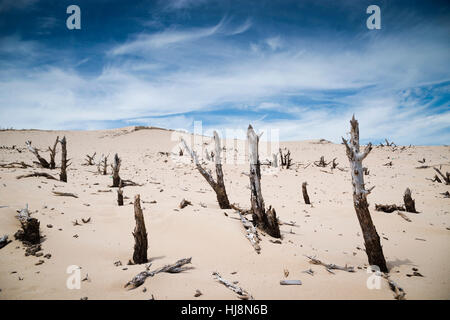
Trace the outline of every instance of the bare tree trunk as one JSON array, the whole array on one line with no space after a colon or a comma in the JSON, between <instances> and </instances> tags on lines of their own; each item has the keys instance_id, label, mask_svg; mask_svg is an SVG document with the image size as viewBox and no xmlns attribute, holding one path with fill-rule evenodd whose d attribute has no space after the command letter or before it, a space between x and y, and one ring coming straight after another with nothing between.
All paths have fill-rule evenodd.
<instances>
[{"instance_id":1,"label":"bare tree trunk","mask_svg":"<svg viewBox=\"0 0 450 320\"><path fill-rule=\"evenodd\" d=\"M95 161L94 160L96 153L95 151L94 154L91 156L87 154L86 153L86 157L85 161L86 161L84 165L88 166L95 165Z\"/></svg>"},{"instance_id":2,"label":"bare tree trunk","mask_svg":"<svg viewBox=\"0 0 450 320\"><path fill-rule=\"evenodd\" d=\"M62 150L61 166L60 181L67 182L67 174L66 170L68 165L67 154L67 144L65 136L58 142L60 142Z\"/></svg>"},{"instance_id":3,"label":"bare tree trunk","mask_svg":"<svg viewBox=\"0 0 450 320\"><path fill-rule=\"evenodd\" d=\"M307 191L307 182L303 182L302 185L302 191L305 204L311 204L310 201Z\"/></svg>"},{"instance_id":4,"label":"bare tree trunk","mask_svg":"<svg viewBox=\"0 0 450 320\"><path fill-rule=\"evenodd\" d=\"M114 157L114 161L112 165L111 165L113 176L113 187L119 187L121 179L120 180L119 172L121 164L121 159L119 158L117 152Z\"/></svg>"},{"instance_id":5,"label":"bare tree trunk","mask_svg":"<svg viewBox=\"0 0 450 320\"><path fill-rule=\"evenodd\" d=\"M59 138L59 136L57 136L57 137L54 144L53 148L49 147L48 148L49 152L50 150L50 161L49 168L51 169L55 169L56 166L55 163L56 149Z\"/></svg>"},{"instance_id":6,"label":"bare tree trunk","mask_svg":"<svg viewBox=\"0 0 450 320\"><path fill-rule=\"evenodd\" d=\"M193 161L200 173L207 181L216 193L218 203L221 209L229 209L231 208L224 183L224 180L220 154L221 152L221 148L220 139L216 131L214 131L215 149L216 150L214 158L216 170L217 181L214 180L211 173L206 171L199 162L195 151L190 149L184 139L181 139L181 143L190 155Z\"/></svg>"},{"instance_id":7,"label":"bare tree trunk","mask_svg":"<svg viewBox=\"0 0 450 320\"><path fill-rule=\"evenodd\" d=\"M258 144L259 146L259 136L256 134L251 125L249 125L247 135L249 146L250 174L251 198L252 216L254 225L276 238L280 238L281 236L279 228L279 225L275 210L270 207L268 212L265 211L265 205L261 190L261 183L260 181L261 177L259 155Z\"/></svg>"},{"instance_id":8,"label":"bare tree trunk","mask_svg":"<svg viewBox=\"0 0 450 320\"><path fill-rule=\"evenodd\" d=\"M26 145L30 152L31 152L35 155L38 160L40 165L44 168L49 168L50 166L50 165L45 159L40 156L38 150L35 148L31 146L31 141L26 141Z\"/></svg>"},{"instance_id":9,"label":"bare tree trunk","mask_svg":"<svg viewBox=\"0 0 450 320\"><path fill-rule=\"evenodd\" d=\"M107 173L107 160L109 156L109 154L106 156L105 157L103 153L97 165L97 169L99 174L106 175Z\"/></svg>"},{"instance_id":10,"label":"bare tree trunk","mask_svg":"<svg viewBox=\"0 0 450 320\"><path fill-rule=\"evenodd\" d=\"M404 200L405 208L407 212L416 213L418 213L417 212L415 208L415 202L412 198L411 195L411 191L408 187L405 191L404 196Z\"/></svg>"},{"instance_id":11,"label":"bare tree trunk","mask_svg":"<svg viewBox=\"0 0 450 320\"><path fill-rule=\"evenodd\" d=\"M362 230L367 254L370 265L377 265L382 272L388 272L385 259L380 241L380 238L372 221L368 207L367 196L370 193L371 189L367 190L365 189L362 162L367 156L372 149L372 145L369 143L362 153L360 152L359 137L359 130L358 121L353 117L350 122L351 126L351 133L350 146L344 138L342 139L346 148L346 152L349 159L351 170L353 189L353 198L355 210Z\"/></svg>"},{"instance_id":12,"label":"bare tree trunk","mask_svg":"<svg viewBox=\"0 0 450 320\"><path fill-rule=\"evenodd\" d=\"M123 206L123 190L120 186L119 189L117 191L117 200L118 206Z\"/></svg>"},{"instance_id":13,"label":"bare tree trunk","mask_svg":"<svg viewBox=\"0 0 450 320\"><path fill-rule=\"evenodd\" d=\"M134 206L134 210L136 225L133 234L135 241L133 257L133 262L136 264L140 264L148 262L147 256L148 242L146 229L145 225L144 218L140 204L140 196L139 194L135 196Z\"/></svg>"}]
</instances>

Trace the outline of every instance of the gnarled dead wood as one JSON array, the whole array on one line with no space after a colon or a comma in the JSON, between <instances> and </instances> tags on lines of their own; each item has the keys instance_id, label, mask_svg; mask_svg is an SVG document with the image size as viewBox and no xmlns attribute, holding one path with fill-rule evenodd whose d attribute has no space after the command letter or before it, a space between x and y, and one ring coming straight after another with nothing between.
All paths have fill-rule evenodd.
<instances>
[{"instance_id":1,"label":"gnarled dead wood","mask_svg":"<svg viewBox=\"0 0 450 320\"><path fill-rule=\"evenodd\" d=\"M34 173L23 175L17 176L16 179L19 179L31 177L44 177L48 179L57 180L56 178L49 174L44 172L32 172Z\"/></svg>"},{"instance_id":2,"label":"gnarled dead wood","mask_svg":"<svg viewBox=\"0 0 450 320\"><path fill-rule=\"evenodd\" d=\"M257 253L259 254L261 249L259 245L260 239L257 231L253 224L249 221L238 211L236 212L238 213L243 226L247 234L246 235L247 238L250 242L254 248Z\"/></svg>"},{"instance_id":3,"label":"gnarled dead wood","mask_svg":"<svg viewBox=\"0 0 450 320\"><path fill-rule=\"evenodd\" d=\"M405 191L404 196L404 200L405 208L407 212L417 213L416 209L415 208L415 202L412 198L411 195L411 191L408 187Z\"/></svg>"},{"instance_id":4,"label":"gnarled dead wood","mask_svg":"<svg viewBox=\"0 0 450 320\"><path fill-rule=\"evenodd\" d=\"M52 191L53 193L54 194L58 196L66 196L71 197L78 198L78 196L72 193L64 192Z\"/></svg>"},{"instance_id":5,"label":"gnarled dead wood","mask_svg":"<svg viewBox=\"0 0 450 320\"><path fill-rule=\"evenodd\" d=\"M278 221L275 210L271 208L266 212L261 189L261 176L259 156L259 140L260 136L257 135L251 125L249 125L247 134L249 149L250 173L251 200L252 216L253 223L254 225L275 238L280 238L281 236Z\"/></svg>"},{"instance_id":6,"label":"gnarled dead wood","mask_svg":"<svg viewBox=\"0 0 450 320\"><path fill-rule=\"evenodd\" d=\"M305 204L311 204L310 201L307 191L307 182L303 182L302 185L302 192Z\"/></svg>"},{"instance_id":7,"label":"gnarled dead wood","mask_svg":"<svg viewBox=\"0 0 450 320\"><path fill-rule=\"evenodd\" d=\"M147 235L144 218L140 204L140 196L139 194L135 196L134 205L134 213L136 224L133 234L135 241L133 257L133 262L136 264L140 264L148 262L147 256L148 242Z\"/></svg>"},{"instance_id":8,"label":"gnarled dead wood","mask_svg":"<svg viewBox=\"0 0 450 320\"><path fill-rule=\"evenodd\" d=\"M213 272L213 276L215 276L215 279L237 294L240 299L247 300L253 300L253 297L244 289L236 285L221 277L219 273L215 272Z\"/></svg>"},{"instance_id":9,"label":"gnarled dead wood","mask_svg":"<svg viewBox=\"0 0 450 320\"><path fill-rule=\"evenodd\" d=\"M113 182L112 187L119 187L121 179L120 178L119 173L121 165L121 159L119 158L117 152L114 157L113 165L112 163L111 165L113 177Z\"/></svg>"},{"instance_id":10,"label":"gnarled dead wood","mask_svg":"<svg viewBox=\"0 0 450 320\"><path fill-rule=\"evenodd\" d=\"M376 211L380 211L388 213L391 213L398 210L399 211L405 211L405 208L402 206L398 206L394 204L390 205L375 204L375 209Z\"/></svg>"},{"instance_id":11,"label":"gnarled dead wood","mask_svg":"<svg viewBox=\"0 0 450 320\"><path fill-rule=\"evenodd\" d=\"M189 148L185 140L181 138L181 142L184 148L190 155L196 167L200 173L206 180L215 192L216 194L217 200L221 209L229 209L231 208L226 191L222 167L221 158L221 148L220 139L216 131L214 131L215 150L214 161L215 161L216 173L217 178L215 182L214 177L213 179L211 172L207 172L201 165L198 160L196 152L192 149Z\"/></svg>"},{"instance_id":12,"label":"gnarled dead wood","mask_svg":"<svg viewBox=\"0 0 450 320\"><path fill-rule=\"evenodd\" d=\"M3 168L21 168L25 169L33 166L28 164L27 164L22 161L20 162L13 162L5 164L0 164L0 167Z\"/></svg>"},{"instance_id":13,"label":"gnarled dead wood","mask_svg":"<svg viewBox=\"0 0 450 320\"><path fill-rule=\"evenodd\" d=\"M367 201L367 194L369 194L371 189L367 190L365 188L362 161L365 159L372 149L371 143L369 143L362 153L360 152L359 135L359 127L358 122L353 116L350 122L351 126L351 133L350 146L344 138L342 138L350 164L353 188L353 198L354 206L363 234L366 251L370 265L377 265L382 272L388 272L388 271L379 236L374 225L370 215L368 202Z\"/></svg>"},{"instance_id":14,"label":"gnarled dead wood","mask_svg":"<svg viewBox=\"0 0 450 320\"><path fill-rule=\"evenodd\" d=\"M39 153L38 149L31 146L32 141L26 141L26 143L25 143L30 152L32 152L36 157L39 161L39 164L44 168L50 168L50 164L43 158L39 155Z\"/></svg>"},{"instance_id":15,"label":"gnarled dead wood","mask_svg":"<svg viewBox=\"0 0 450 320\"><path fill-rule=\"evenodd\" d=\"M60 181L67 182L67 167L71 164L67 162L69 161L67 158L67 142L65 136L58 142L60 142L62 151L61 152L61 164Z\"/></svg>"},{"instance_id":16,"label":"gnarled dead wood","mask_svg":"<svg viewBox=\"0 0 450 320\"><path fill-rule=\"evenodd\" d=\"M344 267L333 264L330 264L324 263L321 261L312 257L305 255L310 261L311 264L320 265L324 266L328 272L329 272L333 274L335 273L330 270L340 270L353 273L354 271L355 273L354 267L349 266L345 265Z\"/></svg>"},{"instance_id":17,"label":"gnarled dead wood","mask_svg":"<svg viewBox=\"0 0 450 320\"><path fill-rule=\"evenodd\" d=\"M25 243L33 244L37 244L41 242L40 228L40 224L39 220L35 218L31 218L28 209L28 203L25 208L21 210L17 216L21 224L22 230L18 230L14 235L15 239L19 240Z\"/></svg>"},{"instance_id":18,"label":"gnarled dead wood","mask_svg":"<svg viewBox=\"0 0 450 320\"><path fill-rule=\"evenodd\" d=\"M125 288L132 289L136 288L142 285L148 277L152 277L157 274L162 272L171 273L180 273L191 268L186 267L182 267L185 265L191 263L191 258L184 258L186 259L181 259L174 263L175 264L166 265L153 271L149 271L151 264L145 269L148 269L138 274L124 286Z\"/></svg>"},{"instance_id":19,"label":"gnarled dead wood","mask_svg":"<svg viewBox=\"0 0 450 320\"><path fill-rule=\"evenodd\" d=\"M84 165L89 166L95 165L95 161L94 160L96 153L95 151L94 154L91 156L87 154L86 153L86 157Z\"/></svg>"},{"instance_id":20,"label":"gnarled dead wood","mask_svg":"<svg viewBox=\"0 0 450 320\"><path fill-rule=\"evenodd\" d=\"M319 161L314 161L314 165L318 167L327 167L330 163L329 161L328 163L324 160L324 156L321 156Z\"/></svg>"},{"instance_id":21,"label":"gnarled dead wood","mask_svg":"<svg viewBox=\"0 0 450 320\"><path fill-rule=\"evenodd\" d=\"M50 169L55 169L56 167L55 161L56 151L57 144L58 144L59 137L58 135L53 146L53 148L52 149L49 145L48 150L50 153L50 163L49 165Z\"/></svg>"},{"instance_id":22,"label":"gnarled dead wood","mask_svg":"<svg viewBox=\"0 0 450 320\"><path fill-rule=\"evenodd\" d=\"M411 219L408 217L403 213L399 211L396 213L403 218L405 220L409 222L411 222Z\"/></svg>"},{"instance_id":23,"label":"gnarled dead wood","mask_svg":"<svg viewBox=\"0 0 450 320\"><path fill-rule=\"evenodd\" d=\"M107 173L108 160L109 154L106 156L104 156L103 153L97 165L97 169L99 174L106 175Z\"/></svg>"},{"instance_id":24,"label":"gnarled dead wood","mask_svg":"<svg viewBox=\"0 0 450 320\"><path fill-rule=\"evenodd\" d=\"M118 206L123 206L123 191L122 187L118 187L120 188L117 191L117 200Z\"/></svg>"},{"instance_id":25,"label":"gnarled dead wood","mask_svg":"<svg viewBox=\"0 0 450 320\"><path fill-rule=\"evenodd\" d=\"M439 169L438 169L434 167L434 170L441 176L447 186L448 185L450 184L450 173L448 172L447 171L445 176Z\"/></svg>"}]
</instances>

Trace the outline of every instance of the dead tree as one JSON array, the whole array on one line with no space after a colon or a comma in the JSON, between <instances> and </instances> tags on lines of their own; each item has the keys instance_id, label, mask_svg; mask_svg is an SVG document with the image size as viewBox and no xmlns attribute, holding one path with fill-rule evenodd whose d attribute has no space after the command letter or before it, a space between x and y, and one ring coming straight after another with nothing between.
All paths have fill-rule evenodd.
<instances>
[{"instance_id":1,"label":"dead tree","mask_svg":"<svg viewBox=\"0 0 450 320\"><path fill-rule=\"evenodd\" d=\"M367 200L367 196L373 188L368 190L365 189L362 162L373 148L370 142L362 153L360 152L359 135L359 127L358 122L353 116L350 122L351 126L351 133L350 146L344 138L342 138L350 164L353 188L353 197L354 207L362 230L367 254L370 265L377 265L382 272L388 272L385 259L380 241L380 238L372 221Z\"/></svg>"},{"instance_id":2,"label":"dead tree","mask_svg":"<svg viewBox=\"0 0 450 320\"><path fill-rule=\"evenodd\" d=\"M104 157L103 153L97 165L97 169L99 174L105 175L107 174L107 170L108 160L109 155L105 156Z\"/></svg>"},{"instance_id":3,"label":"dead tree","mask_svg":"<svg viewBox=\"0 0 450 320\"><path fill-rule=\"evenodd\" d=\"M258 145L260 136L256 134L251 125L249 125L247 134L249 149L250 171L251 203L253 224L260 229L266 232L270 235L276 238L280 238L281 237L278 220L276 216L275 209L269 207L269 210L266 211L261 189L261 176Z\"/></svg>"},{"instance_id":4,"label":"dead tree","mask_svg":"<svg viewBox=\"0 0 450 320\"><path fill-rule=\"evenodd\" d=\"M287 154L286 152L283 156L282 150L280 147L279 151L281 164L282 168L285 167L287 169L289 169L291 165L290 152L290 150L287 150Z\"/></svg>"},{"instance_id":5,"label":"dead tree","mask_svg":"<svg viewBox=\"0 0 450 320\"><path fill-rule=\"evenodd\" d=\"M307 182L303 182L302 185L302 191L305 204L311 204L310 201L307 191Z\"/></svg>"},{"instance_id":6,"label":"dead tree","mask_svg":"<svg viewBox=\"0 0 450 320\"><path fill-rule=\"evenodd\" d=\"M61 164L60 181L67 182L67 171L66 173L67 167L71 164L68 164L67 155L67 144L65 136L60 140L59 141L61 145Z\"/></svg>"},{"instance_id":7,"label":"dead tree","mask_svg":"<svg viewBox=\"0 0 450 320\"><path fill-rule=\"evenodd\" d=\"M447 171L445 176L439 169L435 168L434 169L443 179L446 185L449 185L450 183L450 173L448 172Z\"/></svg>"},{"instance_id":8,"label":"dead tree","mask_svg":"<svg viewBox=\"0 0 450 320\"><path fill-rule=\"evenodd\" d=\"M123 191L122 187L118 187L120 188L117 191L117 200L118 206L123 206Z\"/></svg>"},{"instance_id":9,"label":"dead tree","mask_svg":"<svg viewBox=\"0 0 450 320\"><path fill-rule=\"evenodd\" d=\"M314 161L314 164L318 167L327 167L329 163L328 161L328 163L324 160L324 156L321 156L319 161Z\"/></svg>"},{"instance_id":10,"label":"dead tree","mask_svg":"<svg viewBox=\"0 0 450 320\"><path fill-rule=\"evenodd\" d=\"M417 213L417 212L415 208L415 202L412 198L411 195L411 191L408 187L405 191L404 196L404 203L406 211L409 212L413 213Z\"/></svg>"},{"instance_id":11,"label":"dead tree","mask_svg":"<svg viewBox=\"0 0 450 320\"><path fill-rule=\"evenodd\" d=\"M21 224L22 230L17 231L14 235L15 239L19 240L25 243L33 244L37 244L41 242L40 228L40 224L39 220L35 218L31 218L28 209L28 204L23 210L21 210L17 216Z\"/></svg>"},{"instance_id":12,"label":"dead tree","mask_svg":"<svg viewBox=\"0 0 450 320\"><path fill-rule=\"evenodd\" d=\"M221 209L229 209L231 208L226 191L224 180L222 167L221 160L221 148L220 139L217 132L214 130L215 152L214 158L216 170L217 181L213 179L211 172L207 172L201 165L198 160L197 155L195 151L190 149L183 138L181 141L185 149L190 155L193 161L201 175L205 178L215 192L217 197L217 200Z\"/></svg>"},{"instance_id":13,"label":"dead tree","mask_svg":"<svg viewBox=\"0 0 450 320\"><path fill-rule=\"evenodd\" d=\"M55 161L56 151L57 144L58 144L59 137L58 135L53 146L53 148L52 149L49 145L48 150L50 153L50 161L49 168L51 169L55 169L56 167Z\"/></svg>"},{"instance_id":14,"label":"dead tree","mask_svg":"<svg viewBox=\"0 0 450 320\"><path fill-rule=\"evenodd\" d=\"M140 196L139 194L135 196L134 205L134 210L136 225L133 234L135 241L133 259L134 264L140 264L148 262L147 256L148 242L146 229L145 225L144 218L140 203Z\"/></svg>"},{"instance_id":15,"label":"dead tree","mask_svg":"<svg viewBox=\"0 0 450 320\"><path fill-rule=\"evenodd\" d=\"M336 168L338 168L336 167L340 164L336 162L336 159L338 158L334 158L331 163L331 168L332 170Z\"/></svg>"},{"instance_id":16,"label":"dead tree","mask_svg":"<svg viewBox=\"0 0 450 320\"><path fill-rule=\"evenodd\" d=\"M111 165L113 176L113 187L119 187L121 179L120 180L119 172L121 164L121 159L119 158L117 152L114 157L114 161Z\"/></svg>"},{"instance_id":17,"label":"dead tree","mask_svg":"<svg viewBox=\"0 0 450 320\"><path fill-rule=\"evenodd\" d=\"M94 160L96 153L95 151L94 154L91 156L87 154L86 153L86 157L85 161L86 161L84 165L89 166L95 165L95 161Z\"/></svg>"},{"instance_id":18,"label":"dead tree","mask_svg":"<svg viewBox=\"0 0 450 320\"><path fill-rule=\"evenodd\" d=\"M31 146L31 141L26 141L26 145L30 152L32 152L36 157L39 161L38 163L44 168L50 168L50 164L43 158L39 155L38 149Z\"/></svg>"}]
</instances>

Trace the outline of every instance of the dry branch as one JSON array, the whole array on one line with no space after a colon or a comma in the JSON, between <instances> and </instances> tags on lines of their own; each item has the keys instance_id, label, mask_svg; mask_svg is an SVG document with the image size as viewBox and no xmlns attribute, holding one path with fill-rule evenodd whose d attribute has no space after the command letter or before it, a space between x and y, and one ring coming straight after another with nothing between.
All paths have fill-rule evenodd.
<instances>
[{"instance_id":1,"label":"dry branch","mask_svg":"<svg viewBox=\"0 0 450 320\"><path fill-rule=\"evenodd\" d=\"M0 167L3 168L21 168L25 169L33 166L25 163L23 161L21 162L13 162L5 164L0 164Z\"/></svg>"},{"instance_id":2,"label":"dry branch","mask_svg":"<svg viewBox=\"0 0 450 320\"><path fill-rule=\"evenodd\" d=\"M445 176L439 169L435 168L433 169L441 176L447 186L448 185L450 184L450 173L448 172L447 171Z\"/></svg>"},{"instance_id":3,"label":"dry branch","mask_svg":"<svg viewBox=\"0 0 450 320\"><path fill-rule=\"evenodd\" d=\"M303 182L302 185L302 192L305 204L311 204L310 201L307 191L307 182Z\"/></svg>"},{"instance_id":4,"label":"dry branch","mask_svg":"<svg viewBox=\"0 0 450 320\"><path fill-rule=\"evenodd\" d=\"M50 165L49 163L50 169L55 169L56 167L55 163L56 149L58 143L59 137L58 135L53 146L53 148L52 149L49 145L48 150L50 153Z\"/></svg>"},{"instance_id":5,"label":"dry branch","mask_svg":"<svg viewBox=\"0 0 450 320\"><path fill-rule=\"evenodd\" d=\"M257 253L259 254L261 249L259 245L260 239L257 231L253 224L248 220L238 211L236 212L238 213L243 226L246 231L246 236L254 248Z\"/></svg>"},{"instance_id":6,"label":"dry branch","mask_svg":"<svg viewBox=\"0 0 450 320\"><path fill-rule=\"evenodd\" d=\"M78 196L72 193L64 192L51 191L54 192L52 193L58 196L66 196L71 197L78 198Z\"/></svg>"},{"instance_id":7,"label":"dry branch","mask_svg":"<svg viewBox=\"0 0 450 320\"><path fill-rule=\"evenodd\" d=\"M408 187L405 191L404 196L404 200L405 208L407 212L417 213L416 209L415 208L415 202L412 198L411 195L411 191Z\"/></svg>"},{"instance_id":8,"label":"dry branch","mask_svg":"<svg viewBox=\"0 0 450 320\"><path fill-rule=\"evenodd\" d=\"M304 255L310 260L310 262L311 264L320 265L324 266L328 272L329 272L333 274L335 273L330 270L340 270L353 273L355 271L353 267L345 265L344 267L333 264L328 264L324 263L321 261L312 257Z\"/></svg>"},{"instance_id":9,"label":"dry branch","mask_svg":"<svg viewBox=\"0 0 450 320\"><path fill-rule=\"evenodd\" d=\"M69 161L67 158L67 142L65 136L58 142L60 142L62 151L61 152L61 164L60 181L67 182L67 171L66 173L67 168L70 164L67 162Z\"/></svg>"},{"instance_id":10,"label":"dry branch","mask_svg":"<svg viewBox=\"0 0 450 320\"><path fill-rule=\"evenodd\" d=\"M191 263L191 258L184 258L186 259L181 259L174 263L175 264L166 265L160 268L153 271L148 271L150 266L147 267L147 270L142 272L138 274L124 286L125 288L132 289L136 288L142 285L148 277L152 277L158 273L164 272L169 273L179 273L189 269L188 267L182 267L186 264Z\"/></svg>"},{"instance_id":11,"label":"dry branch","mask_svg":"<svg viewBox=\"0 0 450 320\"><path fill-rule=\"evenodd\" d=\"M86 157L85 161L86 161L84 165L89 166L95 165L95 161L94 160L96 153L95 151L94 154L91 156L87 154L86 153Z\"/></svg>"},{"instance_id":12,"label":"dry branch","mask_svg":"<svg viewBox=\"0 0 450 320\"><path fill-rule=\"evenodd\" d=\"M39 161L39 164L44 168L50 168L50 164L43 158L39 155L38 149L31 146L32 141L26 141L26 145L30 152L32 152L36 157Z\"/></svg>"},{"instance_id":13,"label":"dry branch","mask_svg":"<svg viewBox=\"0 0 450 320\"><path fill-rule=\"evenodd\" d=\"M31 177L44 177L48 179L57 180L56 178L51 175L47 173L41 172L32 172L34 173L23 175L17 176L16 179L19 179Z\"/></svg>"},{"instance_id":14,"label":"dry branch","mask_svg":"<svg viewBox=\"0 0 450 320\"><path fill-rule=\"evenodd\" d=\"M236 285L221 277L219 273L215 272L213 272L213 276L215 276L215 279L237 294L240 299L247 300L253 300L253 297L244 289Z\"/></svg>"},{"instance_id":15,"label":"dry branch","mask_svg":"<svg viewBox=\"0 0 450 320\"><path fill-rule=\"evenodd\" d=\"M391 213L398 210L399 211L405 211L405 208L402 206L398 206L394 204L390 205L375 204L375 209L376 211L380 211L388 213Z\"/></svg>"}]
</instances>

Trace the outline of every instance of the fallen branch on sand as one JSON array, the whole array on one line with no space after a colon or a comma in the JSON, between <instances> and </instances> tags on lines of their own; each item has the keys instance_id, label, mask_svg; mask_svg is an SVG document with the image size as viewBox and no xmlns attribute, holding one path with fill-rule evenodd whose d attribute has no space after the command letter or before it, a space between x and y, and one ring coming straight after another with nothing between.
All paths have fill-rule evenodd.
<instances>
[{"instance_id":1,"label":"fallen branch on sand","mask_svg":"<svg viewBox=\"0 0 450 320\"><path fill-rule=\"evenodd\" d=\"M328 264L324 263L321 261L312 257L305 255L310 261L311 264L320 265L324 266L328 272L329 272L333 274L335 273L330 270L340 270L348 272L355 272L354 268L350 266L345 265L344 267L339 266L334 264Z\"/></svg>"},{"instance_id":2,"label":"fallen branch on sand","mask_svg":"<svg viewBox=\"0 0 450 320\"><path fill-rule=\"evenodd\" d=\"M34 173L23 175L17 176L16 179L19 179L31 177L44 177L48 179L57 180L59 180L47 173L41 172L32 172Z\"/></svg>"},{"instance_id":3,"label":"fallen branch on sand","mask_svg":"<svg viewBox=\"0 0 450 320\"><path fill-rule=\"evenodd\" d=\"M0 167L3 168L24 168L22 169L28 168L33 166L28 164L27 164L22 161L23 162L13 162L5 164L0 164Z\"/></svg>"},{"instance_id":4,"label":"fallen branch on sand","mask_svg":"<svg viewBox=\"0 0 450 320\"><path fill-rule=\"evenodd\" d=\"M407 221L410 222L411 222L410 218L405 215L405 214L401 212L397 212L397 214Z\"/></svg>"},{"instance_id":5,"label":"fallen branch on sand","mask_svg":"<svg viewBox=\"0 0 450 320\"><path fill-rule=\"evenodd\" d=\"M236 212L238 213L243 226L246 231L247 235L246 236L254 248L257 253L259 254L261 249L259 245L260 238L259 237L258 233L254 225L247 219L238 211Z\"/></svg>"},{"instance_id":6,"label":"fallen branch on sand","mask_svg":"<svg viewBox=\"0 0 450 320\"><path fill-rule=\"evenodd\" d=\"M148 269L138 274L123 287L130 289L128 290L134 289L142 285L145 281L147 277L152 277L158 273L164 272L169 273L179 273L184 271L190 269L189 267L182 267L186 264L191 263L191 258L184 258L186 259L181 259L174 263L175 264L167 265L153 271L148 271L151 265L151 264L146 268Z\"/></svg>"},{"instance_id":7,"label":"fallen branch on sand","mask_svg":"<svg viewBox=\"0 0 450 320\"><path fill-rule=\"evenodd\" d=\"M219 273L215 272L213 272L213 276L215 276L215 279L222 283L224 285L228 288L234 292L238 294L238 298L245 300L253 300L253 297L244 289L239 287L225 279L222 278Z\"/></svg>"},{"instance_id":8,"label":"fallen branch on sand","mask_svg":"<svg viewBox=\"0 0 450 320\"><path fill-rule=\"evenodd\" d=\"M3 235L5 236L0 237L0 249L4 247L11 242L12 242L12 240L8 240L8 235Z\"/></svg>"},{"instance_id":9,"label":"fallen branch on sand","mask_svg":"<svg viewBox=\"0 0 450 320\"><path fill-rule=\"evenodd\" d=\"M394 204L393 205L389 205L375 204L375 210L378 211L382 211L387 213L391 213L395 211L405 211L405 208L402 206L398 206Z\"/></svg>"},{"instance_id":10,"label":"fallen branch on sand","mask_svg":"<svg viewBox=\"0 0 450 320\"><path fill-rule=\"evenodd\" d=\"M390 288L394 293L394 298L397 300L405 300L406 292L400 286L390 279L388 274L384 274L384 272L382 275L388 282Z\"/></svg>"},{"instance_id":11,"label":"fallen branch on sand","mask_svg":"<svg viewBox=\"0 0 450 320\"><path fill-rule=\"evenodd\" d=\"M53 191L53 195L54 194L58 196L66 196L71 197L78 198L78 196L72 193L62 192Z\"/></svg>"}]
</instances>

